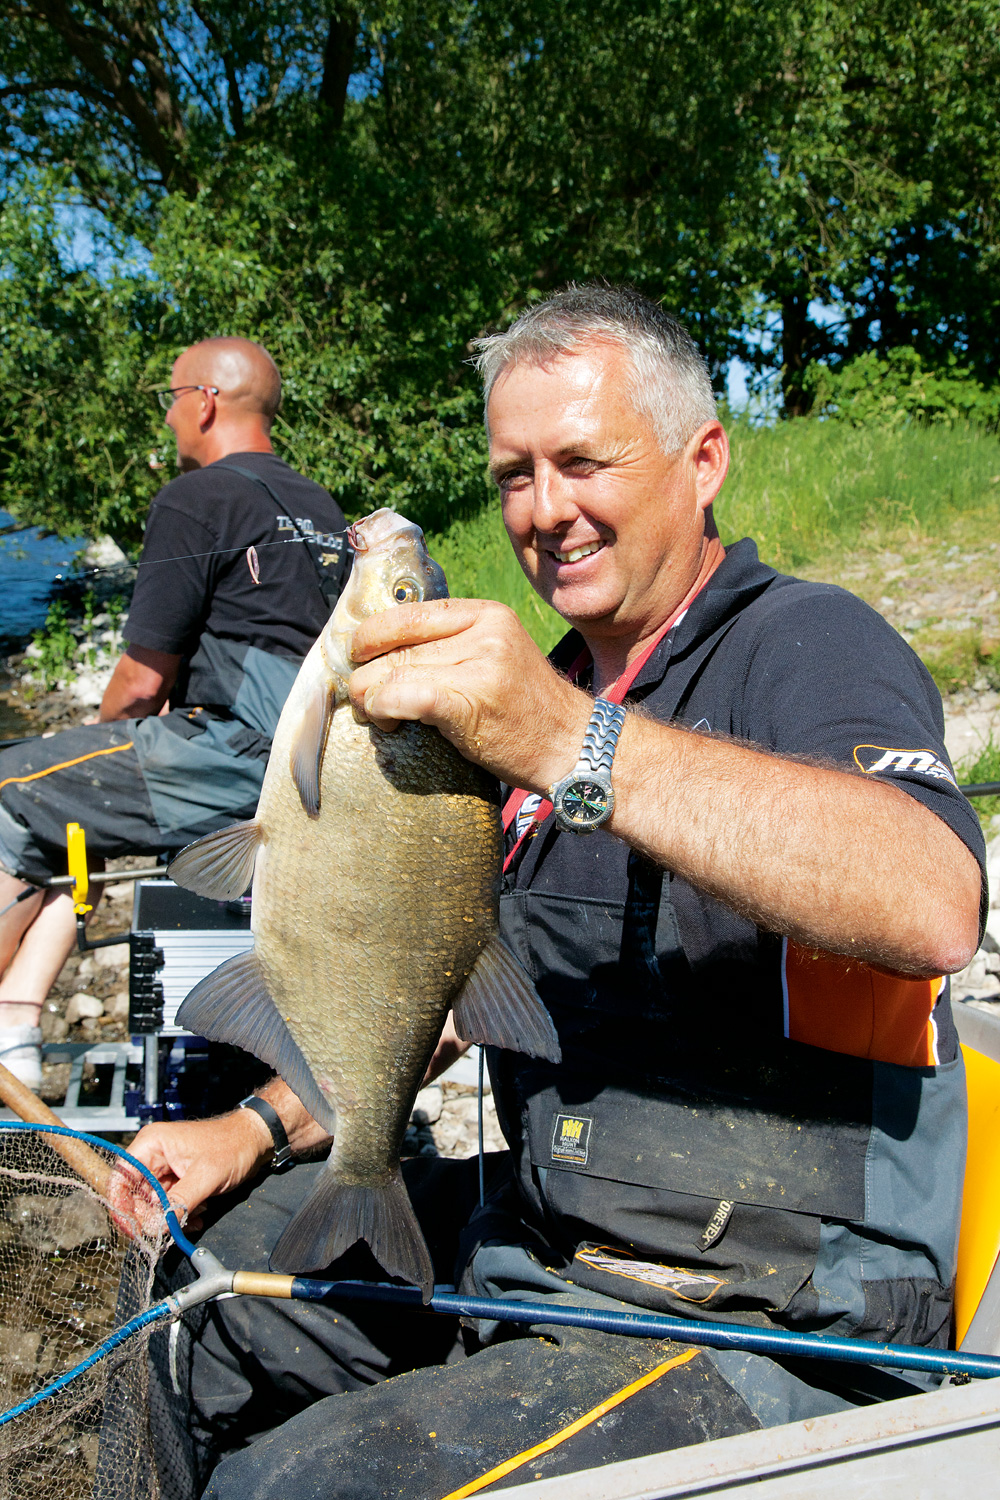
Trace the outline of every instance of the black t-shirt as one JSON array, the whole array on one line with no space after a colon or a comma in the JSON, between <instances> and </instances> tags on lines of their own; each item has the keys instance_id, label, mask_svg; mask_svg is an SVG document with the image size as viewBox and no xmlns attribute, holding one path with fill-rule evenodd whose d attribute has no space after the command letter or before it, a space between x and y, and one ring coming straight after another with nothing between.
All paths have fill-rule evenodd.
<instances>
[{"instance_id":1,"label":"black t-shirt","mask_svg":"<svg viewBox=\"0 0 1000 1500\"><path fill-rule=\"evenodd\" d=\"M322 487L299 474L275 454L254 452L231 454L219 462L179 476L161 490L152 503L125 635L131 644L190 658L205 634L281 656L303 658L329 616L330 605L321 592L315 567L291 522L316 539L311 549L318 560L333 553L333 569L345 552L345 519L338 505ZM233 464L251 471L268 483L282 502L279 508L261 486L223 466ZM251 544L258 549L260 583L255 585L245 555Z\"/></svg>"}]
</instances>

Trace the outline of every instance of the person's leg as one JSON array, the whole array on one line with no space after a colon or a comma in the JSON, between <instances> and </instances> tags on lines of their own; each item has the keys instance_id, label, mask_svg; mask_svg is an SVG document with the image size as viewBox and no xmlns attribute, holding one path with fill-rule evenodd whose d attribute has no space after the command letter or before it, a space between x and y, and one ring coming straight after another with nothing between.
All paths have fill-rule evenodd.
<instances>
[{"instance_id":1,"label":"person's leg","mask_svg":"<svg viewBox=\"0 0 1000 1500\"><path fill-rule=\"evenodd\" d=\"M0 980L0 1027L22 1023L36 1025L41 1006L75 945L76 925L72 898L67 891L51 891L44 894Z\"/></svg>"},{"instance_id":2,"label":"person's leg","mask_svg":"<svg viewBox=\"0 0 1000 1500\"><path fill-rule=\"evenodd\" d=\"M26 929L38 914L44 897L44 891L33 891L29 884L6 872L0 870L0 964L0 975L4 972L11 961ZM28 892L23 901L17 899Z\"/></svg>"},{"instance_id":3,"label":"person's leg","mask_svg":"<svg viewBox=\"0 0 1000 1500\"><path fill-rule=\"evenodd\" d=\"M79 821L85 829L92 868L101 866L104 856L162 844L128 723L87 726L48 737L33 738L0 753L0 867L0 911L37 880L43 883L66 868L66 823ZM42 1082L39 1021L40 1008L74 947L76 923L70 895L65 890L33 893L0 916L0 1060L31 1088L38 1089Z\"/></svg>"},{"instance_id":4,"label":"person's leg","mask_svg":"<svg viewBox=\"0 0 1000 1500\"><path fill-rule=\"evenodd\" d=\"M67 947L62 933L52 931L51 918L39 924L46 901L45 893L37 892L20 901L0 918L0 1046L0 1061L28 1087L38 1091L42 1082L39 1018L42 1003L71 948L73 940L72 923ZM0 873L0 909L31 887L11 876ZM32 955L27 966L22 962L14 973L15 964L22 955Z\"/></svg>"},{"instance_id":5,"label":"person's leg","mask_svg":"<svg viewBox=\"0 0 1000 1500\"><path fill-rule=\"evenodd\" d=\"M548 1325L485 1349L462 1361L402 1375L366 1389L325 1398L218 1464L203 1494L209 1500L391 1500L438 1500L474 1488L531 1481L758 1429L761 1424L743 1398L724 1377L707 1351L673 1344Z\"/></svg>"}]
</instances>

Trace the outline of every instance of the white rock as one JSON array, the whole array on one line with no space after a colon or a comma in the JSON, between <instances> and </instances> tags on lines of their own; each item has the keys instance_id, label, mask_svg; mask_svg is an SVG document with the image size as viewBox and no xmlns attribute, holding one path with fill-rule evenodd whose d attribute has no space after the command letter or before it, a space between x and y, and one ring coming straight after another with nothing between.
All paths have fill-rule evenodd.
<instances>
[{"instance_id":1,"label":"white rock","mask_svg":"<svg viewBox=\"0 0 1000 1500\"><path fill-rule=\"evenodd\" d=\"M415 1101L411 1117L412 1121L417 1125L434 1123L440 1118L443 1105L443 1092L439 1084L432 1084L420 1090Z\"/></svg>"},{"instance_id":2,"label":"white rock","mask_svg":"<svg viewBox=\"0 0 1000 1500\"><path fill-rule=\"evenodd\" d=\"M108 899L118 902L131 903L133 899L135 885L134 881L122 881L109 884L105 887Z\"/></svg>"},{"instance_id":3,"label":"white rock","mask_svg":"<svg viewBox=\"0 0 1000 1500\"><path fill-rule=\"evenodd\" d=\"M108 1002L104 1013L117 1020L127 1020L129 1013L129 995L127 990L117 992Z\"/></svg>"},{"instance_id":4,"label":"white rock","mask_svg":"<svg viewBox=\"0 0 1000 1500\"><path fill-rule=\"evenodd\" d=\"M91 978L97 972L97 967L93 953L88 953L80 961L77 971L77 978L80 980L86 980Z\"/></svg>"},{"instance_id":5,"label":"white rock","mask_svg":"<svg viewBox=\"0 0 1000 1500\"><path fill-rule=\"evenodd\" d=\"M127 942L113 945L95 950L91 955L99 969L119 969L128 965L129 959L129 945Z\"/></svg>"},{"instance_id":6,"label":"white rock","mask_svg":"<svg viewBox=\"0 0 1000 1500\"><path fill-rule=\"evenodd\" d=\"M65 1017L67 1024L71 1026L85 1019L96 1019L104 1015L104 1004L98 999L83 992L78 992L71 997L66 1008Z\"/></svg>"},{"instance_id":7,"label":"white rock","mask_svg":"<svg viewBox=\"0 0 1000 1500\"><path fill-rule=\"evenodd\" d=\"M126 555L118 545L110 537L105 535L90 542L84 553L84 560L89 567L110 567L128 562Z\"/></svg>"},{"instance_id":8,"label":"white rock","mask_svg":"<svg viewBox=\"0 0 1000 1500\"><path fill-rule=\"evenodd\" d=\"M96 707L100 705L113 671L113 665L78 671L67 687L68 694L86 706Z\"/></svg>"}]
</instances>

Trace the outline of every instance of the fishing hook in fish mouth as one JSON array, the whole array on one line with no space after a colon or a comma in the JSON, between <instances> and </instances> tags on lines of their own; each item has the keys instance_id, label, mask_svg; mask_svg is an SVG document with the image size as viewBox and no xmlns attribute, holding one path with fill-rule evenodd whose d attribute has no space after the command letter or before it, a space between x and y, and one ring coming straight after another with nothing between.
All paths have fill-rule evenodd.
<instances>
[{"instance_id":1,"label":"fishing hook in fish mouth","mask_svg":"<svg viewBox=\"0 0 1000 1500\"><path fill-rule=\"evenodd\" d=\"M364 539L357 530L358 523L352 523L347 529L347 533L348 541L353 550L357 552L368 550L367 545Z\"/></svg>"}]
</instances>

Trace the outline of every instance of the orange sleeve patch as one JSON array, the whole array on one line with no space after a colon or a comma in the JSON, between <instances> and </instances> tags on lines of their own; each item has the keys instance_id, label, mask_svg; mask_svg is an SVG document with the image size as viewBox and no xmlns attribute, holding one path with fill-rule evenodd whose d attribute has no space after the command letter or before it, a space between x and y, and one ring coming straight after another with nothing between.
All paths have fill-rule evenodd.
<instances>
[{"instance_id":1,"label":"orange sleeve patch","mask_svg":"<svg viewBox=\"0 0 1000 1500\"><path fill-rule=\"evenodd\" d=\"M783 981L785 1004L785 1035L790 1039L838 1053L907 1066L936 1066L938 1059L936 1028L932 1015L943 981L939 978L916 980L883 974L862 963L827 953L808 950L787 939L783 946Z\"/></svg>"}]
</instances>

